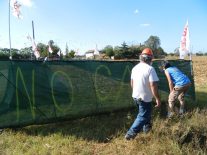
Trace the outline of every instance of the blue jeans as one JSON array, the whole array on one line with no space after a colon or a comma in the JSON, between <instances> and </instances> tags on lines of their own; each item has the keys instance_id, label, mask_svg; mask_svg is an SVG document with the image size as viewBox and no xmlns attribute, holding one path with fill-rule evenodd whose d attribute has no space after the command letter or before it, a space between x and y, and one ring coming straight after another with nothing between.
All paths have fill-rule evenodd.
<instances>
[{"instance_id":1,"label":"blue jeans","mask_svg":"<svg viewBox=\"0 0 207 155\"><path fill-rule=\"evenodd\" d=\"M128 131L127 134L131 136L136 136L137 134L138 133L142 131L147 132L151 127L151 118L152 110L152 106L151 102L149 102L139 101L138 99L134 99L135 104L138 106L138 110L139 110L137 117L132 125Z\"/></svg>"}]
</instances>

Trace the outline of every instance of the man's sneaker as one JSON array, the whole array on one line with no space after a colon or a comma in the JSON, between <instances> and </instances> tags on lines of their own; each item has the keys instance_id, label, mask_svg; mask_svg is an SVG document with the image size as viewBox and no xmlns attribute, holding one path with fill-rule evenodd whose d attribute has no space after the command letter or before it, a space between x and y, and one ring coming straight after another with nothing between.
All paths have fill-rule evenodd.
<instances>
[{"instance_id":1,"label":"man's sneaker","mask_svg":"<svg viewBox=\"0 0 207 155\"><path fill-rule=\"evenodd\" d=\"M130 140L134 139L136 135L133 136L133 135L126 134L125 137L126 140Z\"/></svg>"}]
</instances>

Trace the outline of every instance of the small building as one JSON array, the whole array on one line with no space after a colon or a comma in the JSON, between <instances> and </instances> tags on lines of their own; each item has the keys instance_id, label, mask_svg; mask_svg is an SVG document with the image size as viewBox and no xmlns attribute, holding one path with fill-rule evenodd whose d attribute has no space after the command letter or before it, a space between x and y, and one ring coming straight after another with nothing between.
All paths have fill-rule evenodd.
<instances>
[{"instance_id":1,"label":"small building","mask_svg":"<svg viewBox=\"0 0 207 155\"><path fill-rule=\"evenodd\" d=\"M85 55L86 59L94 59L94 50L90 50L86 52Z\"/></svg>"}]
</instances>

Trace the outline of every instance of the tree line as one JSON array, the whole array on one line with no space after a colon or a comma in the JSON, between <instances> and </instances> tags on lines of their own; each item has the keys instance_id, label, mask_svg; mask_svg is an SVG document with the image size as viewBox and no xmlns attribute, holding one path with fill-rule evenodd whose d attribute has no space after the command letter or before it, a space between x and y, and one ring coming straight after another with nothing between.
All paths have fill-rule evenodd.
<instances>
[{"instance_id":1,"label":"tree line","mask_svg":"<svg viewBox=\"0 0 207 155\"><path fill-rule=\"evenodd\" d=\"M160 58L167 55L167 53L162 49L161 44L159 37L155 36L151 36L142 44L128 45L126 44L128 43L124 42L119 46L117 46L113 47L112 45L108 45L99 51L100 54L104 54L108 56L109 57L114 57L114 59L137 59L144 48L148 47L152 49L154 54L155 59L156 58ZM37 48L40 54L40 58L46 58L44 57L53 58L69 59L75 57L75 50L69 50L67 43L66 45L64 55L59 46L55 44L54 40L49 40L48 45L41 43L37 43ZM33 54L32 47L26 47L19 50L17 49L11 49L12 59L24 59L28 60L31 59L35 59L34 55ZM0 59L9 59L10 53L10 49L6 48L0 48ZM52 53L50 53L48 49L50 44L51 50L52 48ZM86 51L86 53L88 52L90 51Z\"/></svg>"},{"instance_id":2,"label":"tree line","mask_svg":"<svg viewBox=\"0 0 207 155\"><path fill-rule=\"evenodd\" d=\"M117 46L113 48L111 45L106 46L106 47L99 52L104 53L110 57L114 56L115 59L125 59L123 58L132 59L136 58L135 59L139 58L139 56L144 48L148 47L152 49L154 56L154 58L160 58L167 55L167 53L162 49L161 44L159 37L155 36L150 36L149 39L144 42L144 44L132 45L127 45L126 42L124 42L120 45L122 46Z\"/></svg>"}]
</instances>

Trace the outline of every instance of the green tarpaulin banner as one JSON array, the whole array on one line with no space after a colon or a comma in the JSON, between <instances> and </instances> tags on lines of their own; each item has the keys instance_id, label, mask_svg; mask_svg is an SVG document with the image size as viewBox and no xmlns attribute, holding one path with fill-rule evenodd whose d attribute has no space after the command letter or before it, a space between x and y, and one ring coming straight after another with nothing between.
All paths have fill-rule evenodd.
<instances>
[{"instance_id":1,"label":"green tarpaulin banner","mask_svg":"<svg viewBox=\"0 0 207 155\"><path fill-rule=\"evenodd\" d=\"M73 119L101 113L109 112L129 108L134 106L131 95L130 78L132 67L136 65L139 61L107 61L85 60L63 61L16 61L0 61L0 128L13 127L54 122L64 119ZM192 86L188 92L188 97L194 99L195 99L195 91L193 77L191 71L191 61L181 60L170 61L171 64L177 67L190 77L192 82ZM168 84L164 73L159 70L160 61L153 61L153 65L155 68L159 77L159 90L168 93L169 91Z\"/></svg>"}]
</instances>

